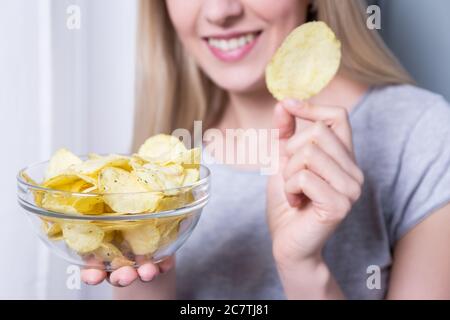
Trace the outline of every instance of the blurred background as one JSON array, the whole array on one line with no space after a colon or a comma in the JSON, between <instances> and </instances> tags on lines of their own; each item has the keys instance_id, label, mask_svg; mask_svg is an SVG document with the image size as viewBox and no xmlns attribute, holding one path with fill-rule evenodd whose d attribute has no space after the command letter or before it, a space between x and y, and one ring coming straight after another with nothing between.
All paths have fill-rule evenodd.
<instances>
[{"instance_id":1,"label":"blurred background","mask_svg":"<svg viewBox=\"0 0 450 320\"><path fill-rule=\"evenodd\" d=\"M132 127L135 29L137 2L133 0L0 0L0 136L2 141L0 163L0 213L1 217L0 246L0 298L7 299L25 298L40 299L52 298L69 299L110 298L110 289L107 284L93 288L82 285L79 291L67 289L67 264L47 251L32 232L25 216L17 204L15 176L20 168L33 162L45 160L59 147L66 147L81 155L91 151L126 153L130 151ZM380 5L382 21L381 33L388 45L421 86L441 94L450 100L450 18L450 0L379 0L368 3ZM67 28L67 19L74 13L73 8L80 8L81 22L79 30Z\"/></svg>"}]
</instances>

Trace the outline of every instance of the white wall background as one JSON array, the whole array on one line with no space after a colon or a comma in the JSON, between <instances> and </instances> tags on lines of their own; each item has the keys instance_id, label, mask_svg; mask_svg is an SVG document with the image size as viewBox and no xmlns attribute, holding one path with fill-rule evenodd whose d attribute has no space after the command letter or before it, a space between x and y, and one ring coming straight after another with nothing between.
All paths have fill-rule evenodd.
<instances>
[{"instance_id":1,"label":"white wall background","mask_svg":"<svg viewBox=\"0 0 450 320\"><path fill-rule=\"evenodd\" d=\"M450 8L450 0L431 0L427 1L419 0L378 0L382 13L382 35L389 46L415 78L420 86L444 95L450 101L450 20L449 16Z\"/></svg>"},{"instance_id":2,"label":"white wall background","mask_svg":"<svg viewBox=\"0 0 450 320\"><path fill-rule=\"evenodd\" d=\"M3 280L0 285L0 298L29 296L37 297L38 293L35 283L42 283L36 264L38 260L38 253L43 248L37 244L36 238L29 233L27 222L18 208L16 200L15 175L18 169L30 161L37 161L42 155L39 150L44 147L40 142L43 133L39 130L40 125L38 108L31 106L36 106L39 100L38 89L38 59L36 55L38 39L37 20L36 14L37 8L36 3L26 1L6 1L2 0L0 12L0 124L1 150L0 165L1 169L0 180L1 225L0 240L1 255L0 272ZM23 35L27 35L28 41L23 41Z\"/></svg>"},{"instance_id":3,"label":"white wall background","mask_svg":"<svg viewBox=\"0 0 450 320\"><path fill-rule=\"evenodd\" d=\"M81 290L69 290L66 286L66 263L49 252L37 239L17 204L16 196L15 175L20 168L30 163L47 159L55 149L65 146L77 153L98 152L129 152L131 139L133 104L134 43L136 2L132 0L0 0L0 136L2 141L0 155L0 209L1 221L0 244L0 298L31 298L35 299L56 298L68 299L87 298L110 298L110 288L106 285L94 288L83 286ZM67 7L74 4L81 6L81 29L69 31L66 27Z\"/></svg>"}]
</instances>

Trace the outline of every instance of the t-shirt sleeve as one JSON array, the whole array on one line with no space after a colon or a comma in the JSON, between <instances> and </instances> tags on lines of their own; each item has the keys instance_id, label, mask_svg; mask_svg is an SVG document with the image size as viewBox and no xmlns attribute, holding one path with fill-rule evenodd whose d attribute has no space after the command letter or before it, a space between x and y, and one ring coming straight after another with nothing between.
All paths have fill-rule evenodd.
<instances>
[{"instance_id":1,"label":"t-shirt sleeve","mask_svg":"<svg viewBox=\"0 0 450 320\"><path fill-rule=\"evenodd\" d=\"M393 244L406 234L411 229L438 209L450 202L450 106L442 97L436 97L435 101L425 109L419 119L412 126L401 152L395 179L393 185L391 196L391 208L392 218L389 228L390 238Z\"/></svg>"}]
</instances>

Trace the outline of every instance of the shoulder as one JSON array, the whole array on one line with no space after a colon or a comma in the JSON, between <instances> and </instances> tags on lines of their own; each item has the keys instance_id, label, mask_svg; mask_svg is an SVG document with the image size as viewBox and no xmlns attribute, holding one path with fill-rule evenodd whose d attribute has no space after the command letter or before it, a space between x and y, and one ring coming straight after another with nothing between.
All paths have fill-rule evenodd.
<instances>
[{"instance_id":1,"label":"shoulder","mask_svg":"<svg viewBox=\"0 0 450 320\"><path fill-rule=\"evenodd\" d=\"M450 106L446 100L440 95L436 94L424 89L409 85L399 85L395 86L390 86L374 88L368 93L364 99L352 112L350 116L355 140L374 140L370 142L387 148L394 149L403 145L408 141L413 141L420 140L424 142L429 138L435 137L436 142L448 139L450 128Z\"/></svg>"},{"instance_id":2,"label":"shoulder","mask_svg":"<svg viewBox=\"0 0 450 320\"><path fill-rule=\"evenodd\" d=\"M400 176L399 169L410 175L420 175L440 157L440 161L443 167L450 158L450 130L450 106L442 96L420 88L408 85L400 85L372 89L352 113L350 117L352 126L355 151L358 163L369 177L373 176L373 180L391 186Z\"/></svg>"},{"instance_id":3,"label":"shoulder","mask_svg":"<svg viewBox=\"0 0 450 320\"><path fill-rule=\"evenodd\" d=\"M358 161L370 184L370 189L377 194L387 225L389 236L393 244L416 225L450 200L449 190L450 186L450 117L450 107L447 101L441 96L426 90L411 86L402 85L373 89L351 116L354 132L355 150Z\"/></svg>"},{"instance_id":4,"label":"shoulder","mask_svg":"<svg viewBox=\"0 0 450 320\"><path fill-rule=\"evenodd\" d=\"M388 129L391 127L397 131L403 128L409 129L424 117L435 120L441 123L450 119L450 107L447 101L440 95L418 87L409 85L398 85L394 86L377 87L370 90L365 99L356 108L351 115L353 121L356 125L360 122L366 124L381 125L381 128Z\"/></svg>"}]
</instances>

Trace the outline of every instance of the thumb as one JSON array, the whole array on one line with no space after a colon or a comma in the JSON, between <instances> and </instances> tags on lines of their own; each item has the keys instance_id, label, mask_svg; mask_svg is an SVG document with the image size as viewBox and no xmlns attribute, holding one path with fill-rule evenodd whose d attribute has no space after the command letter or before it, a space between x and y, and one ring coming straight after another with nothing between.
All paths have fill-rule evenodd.
<instances>
[{"instance_id":1,"label":"thumb","mask_svg":"<svg viewBox=\"0 0 450 320\"><path fill-rule=\"evenodd\" d=\"M279 130L279 169L280 169L277 175L271 178L271 183L269 184L272 189L270 192L279 194L279 198L284 199L293 207L298 206L300 202L300 197L284 193L284 180L282 174L288 160L288 154L286 148L287 140L295 133L296 125L295 115L286 110L282 103L278 103L275 107L273 118L273 127Z\"/></svg>"},{"instance_id":2,"label":"thumb","mask_svg":"<svg viewBox=\"0 0 450 320\"><path fill-rule=\"evenodd\" d=\"M274 110L272 122L273 122L272 127L274 130L278 130L277 139L276 157L278 165L276 174L272 174L269 178L267 186L268 201L268 207L278 207L280 204L285 202L284 185L284 181L282 173L288 159L286 148L286 140L294 134L295 130L295 120L285 109L281 103L277 103ZM271 210L267 211L271 213Z\"/></svg>"},{"instance_id":3,"label":"thumb","mask_svg":"<svg viewBox=\"0 0 450 320\"><path fill-rule=\"evenodd\" d=\"M277 103L274 110L273 119L273 128L280 130L279 131L279 139L284 140L290 138L294 134L295 130L295 117L289 112L285 108L281 103Z\"/></svg>"},{"instance_id":4,"label":"thumb","mask_svg":"<svg viewBox=\"0 0 450 320\"><path fill-rule=\"evenodd\" d=\"M278 142L279 147L278 152L278 159L280 164L279 168L283 169L285 164L287 161L288 154L286 148L287 141L295 132L295 127L296 125L294 116L286 110L284 106L280 102L276 104L273 115L273 128L278 131Z\"/></svg>"}]
</instances>

